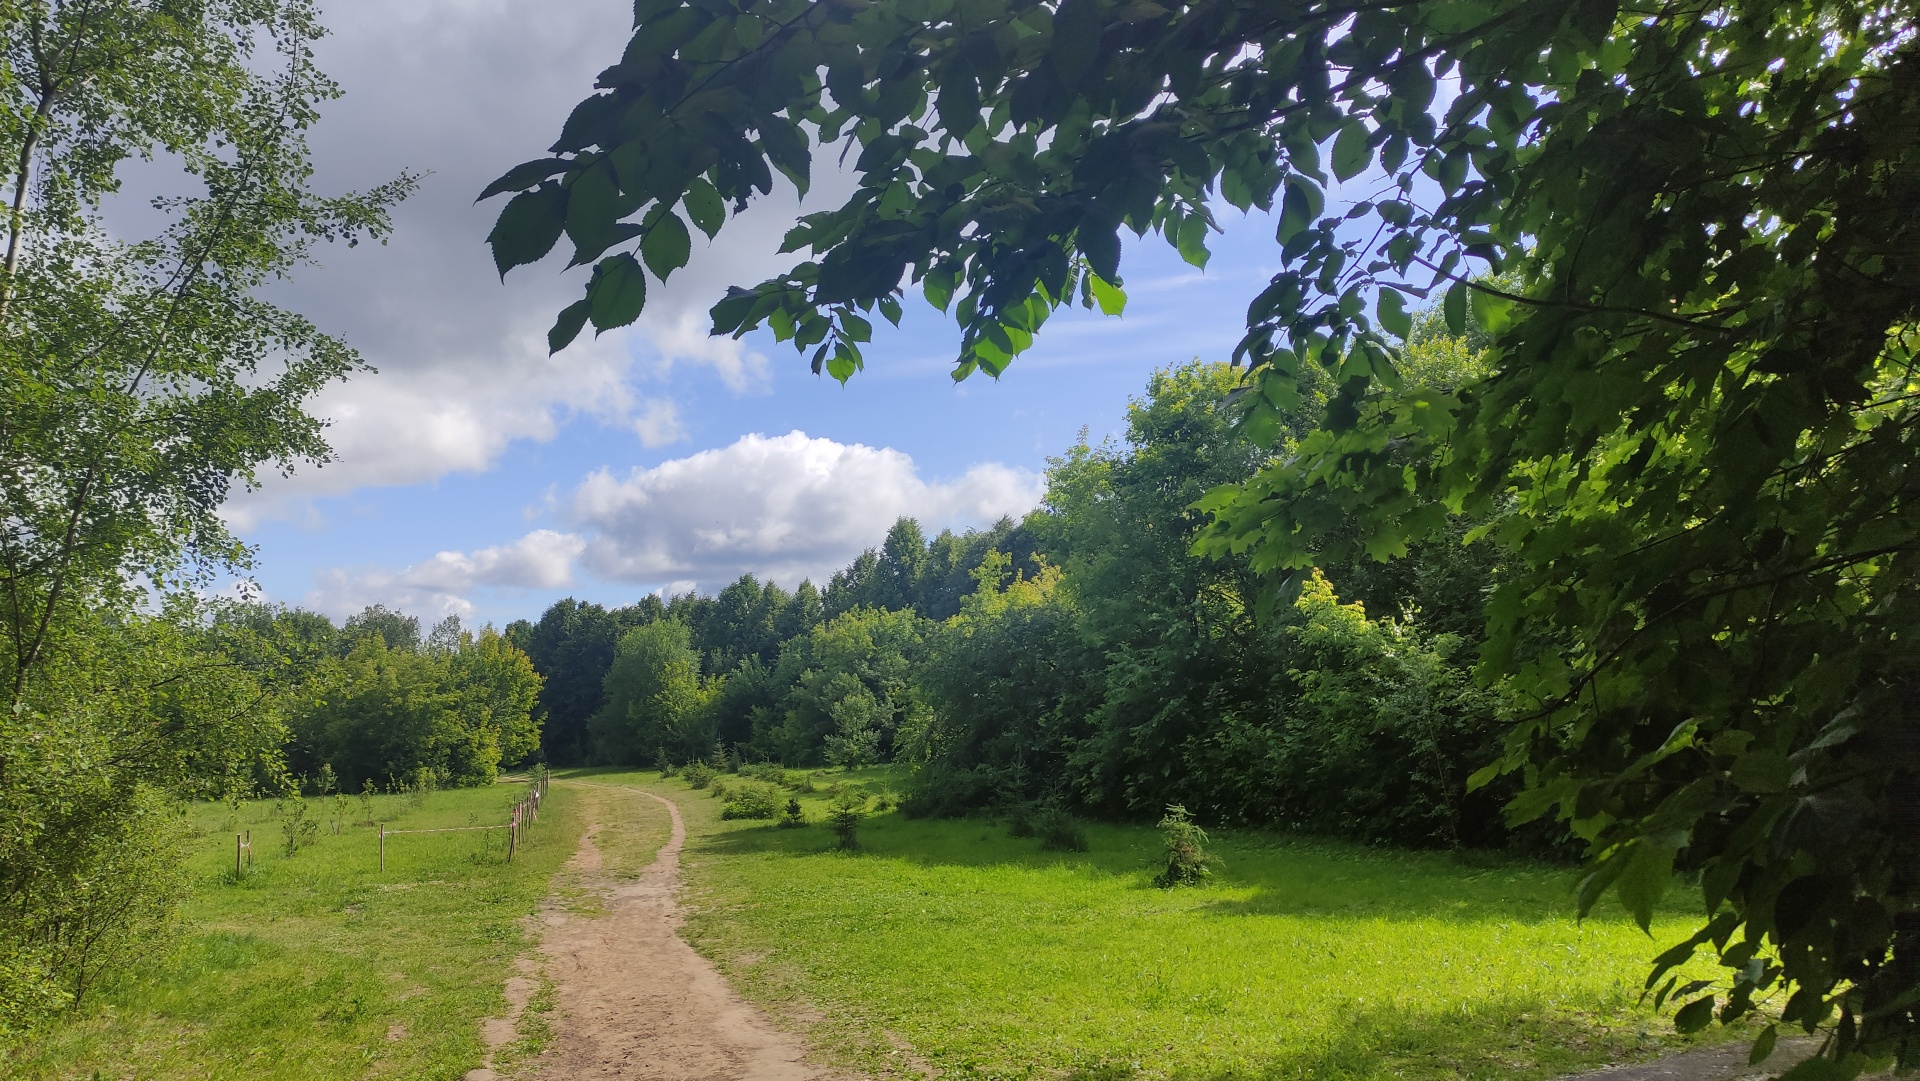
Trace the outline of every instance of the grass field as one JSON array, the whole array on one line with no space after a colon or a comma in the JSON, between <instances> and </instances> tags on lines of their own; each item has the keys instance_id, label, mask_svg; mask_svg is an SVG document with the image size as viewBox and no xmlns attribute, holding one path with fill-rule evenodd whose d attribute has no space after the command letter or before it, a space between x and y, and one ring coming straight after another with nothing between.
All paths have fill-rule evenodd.
<instances>
[{"instance_id":1,"label":"grass field","mask_svg":"<svg viewBox=\"0 0 1920 1081\"><path fill-rule=\"evenodd\" d=\"M376 870L377 830L357 823L332 833L324 801L311 801L322 822L316 842L289 859L280 849L281 831L271 803L246 803L234 822L227 806L195 806L188 817L193 893L183 913L186 931L177 948L158 955L87 1003L83 1014L0 1061L0 1076L19 1079L124 1078L145 1081L307 1081L353 1078L456 1079L480 1061L479 1019L503 1010L503 980L529 941L521 922L546 894L555 872L577 843L583 816L581 795L556 786L512 865L501 863L504 833L449 833L389 838L385 873ZM376 797L373 817L396 829L499 823L524 784L501 784L488 788L436 792L417 807L401 796ZM254 871L238 883L232 879L234 828L251 828L257 855ZM636 842L649 836L642 828L629 828ZM539 1033L537 1016L522 1031Z\"/></svg>"},{"instance_id":2,"label":"grass field","mask_svg":"<svg viewBox=\"0 0 1920 1081\"><path fill-rule=\"evenodd\" d=\"M594 781L644 786L679 801L688 823L689 936L748 995L799 1027L845 1064L887 1075L936 1068L947 1078L1130 1077L1213 1079L1535 1078L1653 1053L1677 1043L1669 1024L1636 1005L1648 958L1691 929L1684 911L1666 914L1650 940L1617 910L1573 920L1570 871L1531 863L1378 850L1247 832L1216 837L1224 866L1209 886L1170 892L1150 887L1160 847L1152 829L1090 826L1088 853L1052 853L987 821L914 821L883 813L864 823L859 854L835 853L825 826L783 831L766 822L721 822L719 801L655 774L601 774ZM802 799L816 824L824 811L825 791ZM885 776L869 772L853 779L877 786Z\"/></svg>"}]
</instances>

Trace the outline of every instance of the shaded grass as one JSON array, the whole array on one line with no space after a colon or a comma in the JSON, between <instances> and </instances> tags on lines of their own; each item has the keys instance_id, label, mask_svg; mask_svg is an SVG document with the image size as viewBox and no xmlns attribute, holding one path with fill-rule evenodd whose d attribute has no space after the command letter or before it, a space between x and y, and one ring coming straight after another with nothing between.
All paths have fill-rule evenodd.
<instances>
[{"instance_id":1,"label":"shaded grass","mask_svg":"<svg viewBox=\"0 0 1920 1081\"><path fill-rule=\"evenodd\" d=\"M503 863L503 834L453 833L389 837L386 872L378 872L376 829L359 823L332 834L325 801L311 801L322 828L314 845L286 858L270 801L246 804L235 822L227 806L195 806L189 814L192 893L182 913L187 931L180 944L91 998L82 1014L0 1060L0 1075L22 1079L80 1078L205 1079L458 1078L481 1060L478 1020L504 1010L503 986L514 956L529 946L523 919L536 909L554 872L574 849L582 826L580 801L556 785L512 865ZM500 823L522 784L437 792L417 806L403 796L377 797L374 816L396 829ZM252 828L257 865L245 879L233 881L233 830Z\"/></svg>"},{"instance_id":2,"label":"shaded grass","mask_svg":"<svg viewBox=\"0 0 1920 1081\"><path fill-rule=\"evenodd\" d=\"M682 864L691 889L687 936L726 970L743 993L809 1030L830 1057L879 1074L902 1076L934 1070L955 1078L1342 1079L1545 1076L1653 1053L1681 1042L1637 1001L1649 957L1693 929L1686 912L1662 912L1649 939L1616 908L1574 921L1571 871L1536 863L1385 850L1256 833L1222 833L1213 848L1225 860L1208 887L1164 892L1149 885L1161 852L1153 829L1090 824L1087 853L1051 853L987 820L915 821L880 813L860 826L860 853L836 853L822 819L833 775L801 799L815 825L802 831L719 819L719 802L678 782L638 773L598 779L644 786L679 801L691 832ZM869 770L846 780L876 786L886 774Z\"/></svg>"}]
</instances>

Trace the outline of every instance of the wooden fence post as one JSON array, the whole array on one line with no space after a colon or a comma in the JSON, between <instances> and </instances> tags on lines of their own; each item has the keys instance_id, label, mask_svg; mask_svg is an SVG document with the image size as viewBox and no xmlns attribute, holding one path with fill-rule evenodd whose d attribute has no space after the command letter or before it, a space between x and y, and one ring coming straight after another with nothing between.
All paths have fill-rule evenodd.
<instances>
[{"instance_id":1,"label":"wooden fence post","mask_svg":"<svg viewBox=\"0 0 1920 1081\"><path fill-rule=\"evenodd\" d=\"M236 869L235 876L237 880L244 876L243 856L244 852L244 844L241 832L236 832Z\"/></svg>"}]
</instances>

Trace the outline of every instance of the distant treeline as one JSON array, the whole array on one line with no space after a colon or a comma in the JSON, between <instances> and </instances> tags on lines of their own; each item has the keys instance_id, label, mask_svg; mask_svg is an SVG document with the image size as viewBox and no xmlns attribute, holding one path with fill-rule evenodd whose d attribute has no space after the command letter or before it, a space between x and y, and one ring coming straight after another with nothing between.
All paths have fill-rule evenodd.
<instances>
[{"instance_id":1,"label":"distant treeline","mask_svg":"<svg viewBox=\"0 0 1920 1081\"><path fill-rule=\"evenodd\" d=\"M215 621L245 634L260 664L273 672L286 728L284 759L288 777L282 784L263 778L256 787L270 791L280 787L314 789L323 775L347 792L415 785L465 786L492 783L502 766L522 764L539 751L539 723L533 711L542 680L525 654L489 626L475 634L463 628L458 617L447 617L423 637L418 620L376 604L337 627L322 614L276 606L245 604L222 609Z\"/></svg>"},{"instance_id":2,"label":"distant treeline","mask_svg":"<svg viewBox=\"0 0 1920 1081\"><path fill-rule=\"evenodd\" d=\"M687 595L612 609L568 599L505 631L542 673L543 751L555 763L679 764L717 751L797 765L900 761L915 770L907 810L938 815L1044 802L1111 817L1150 817L1176 802L1215 822L1274 825L1414 846L1511 843L1497 810L1507 792L1468 790L1467 777L1496 755L1502 703L1470 676L1483 595L1501 571L1489 546L1468 541L1471 522L1394 562L1324 567L1300 578L1297 597L1267 613L1251 567L1189 553L1205 515L1193 505L1215 486L1249 477L1270 453L1234 423L1235 374L1224 365L1194 363L1155 374L1118 444L1076 446L1051 462L1045 503L1021 521L930 539L908 518L819 589L805 581L792 591L745 576L712 596ZM1410 350L1409 375L1439 384L1459 379L1477 362L1464 341L1429 335ZM1294 434L1303 434L1327 405L1321 393L1296 410Z\"/></svg>"}]
</instances>

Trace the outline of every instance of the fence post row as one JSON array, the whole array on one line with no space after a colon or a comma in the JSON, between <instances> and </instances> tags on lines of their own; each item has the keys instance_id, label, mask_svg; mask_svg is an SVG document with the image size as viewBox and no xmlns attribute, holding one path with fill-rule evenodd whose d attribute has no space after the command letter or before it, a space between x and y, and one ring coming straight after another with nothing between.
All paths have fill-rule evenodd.
<instances>
[{"instance_id":1,"label":"fence post row","mask_svg":"<svg viewBox=\"0 0 1920 1081\"><path fill-rule=\"evenodd\" d=\"M390 830L380 823L379 842L379 870L385 870L385 841L388 834L454 832L476 829L481 830L504 829L508 831L506 860L511 863L515 856L522 827L537 821L539 809L550 783L551 772L543 767L529 790L515 801L510 810L508 822L503 826L461 827L441 829L406 830ZM250 838L244 845L249 863L251 859Z\"/></svg>"},{"instance_id":2,"label":"fence post row","mask_svg":"<svg viewBox=\"0 0 1920 1081\"><path fill-rule=\"evenodd\" d=\"M252 865L253 860L251 848L250 829L236 833L236 879L244 877Z\"/></svg>"}]
</instances>

